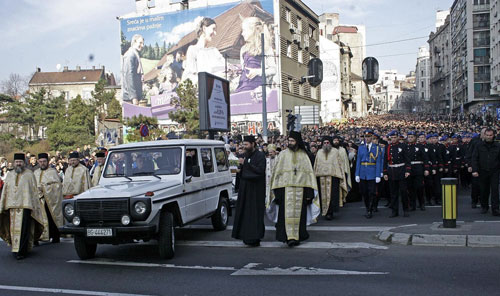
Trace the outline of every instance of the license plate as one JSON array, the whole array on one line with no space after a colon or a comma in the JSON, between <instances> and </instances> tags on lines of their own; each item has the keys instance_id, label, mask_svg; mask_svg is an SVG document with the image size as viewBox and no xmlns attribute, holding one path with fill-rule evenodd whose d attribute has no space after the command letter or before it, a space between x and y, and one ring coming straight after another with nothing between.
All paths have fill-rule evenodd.
<instances>
[{"instance_id":1,"label":"license plate","mask_svg":"<svg viewBox=\"0 0 500 296\"><path fill-rule=\"evenodd\" d=\"M87 237L109 237L113 236L113 233L111 228L99 228L95 229L91 228L88 228L87 231Z\"/></svg>"}]
</instances>

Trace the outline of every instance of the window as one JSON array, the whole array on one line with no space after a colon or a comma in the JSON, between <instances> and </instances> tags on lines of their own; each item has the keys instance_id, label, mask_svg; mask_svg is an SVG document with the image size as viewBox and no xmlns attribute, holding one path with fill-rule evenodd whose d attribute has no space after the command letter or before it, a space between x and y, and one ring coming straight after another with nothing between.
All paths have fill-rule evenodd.
<instances>
[{"instance_id":1,"label":"window","mask_svg":"<svg viewBox=\"0 0 500 296\"><path fill-rule=\"evenodd\" d=\"M421 81L421 88L424 88L424 81Z\"/></svg>"},{"instance_id":2,"label":"window","mask_svg":"<svg viewBox=\"0 0 500 296\"><path fill-rule=\"evenodd\" d=\"M197 149L195 148L191 148L193 149L186 149L186 159L185 166L186 176L200 177L200 166L199 168Z\"/></svg>"},{"instance_id":3,"label":"window","mask_svg":"<svg viewBox=\"0 0 500 296\"><path fill-rule=\"evenodd\" d=\"M202 148L201 150L200 148L201 154L202 163L203 167L203 170L205 174L214 172L214 165L213 160L212 153L210 148Z\"/></svg>"},{"instance_id":4,"label":"window","mask_svg":"<svg viewBox=\"0 0 500 296\"><path fill-rule=\"evenodd\" d=\"M298 51L298 61L299 63L303 63L303 53L302 49L299 48Z\"/></svg>"},{"instance_id":5,"label":"window","mask_svg":"<svg viewBox=\"0 0 500 296\"><path fill-rule=\"evenodd\" d=\"M488 48L482 48L480 49L474 49L474 63L477 64L487 64L489 63L490 53L490 49Z\"/></svg>"},{"instance_id":6,"label":"window","mask_svg":"<svg viewBox=\"0 0 500 296\"><path fill-rule=\"evenodd\" d=\"M299 83L299 94L300 96L304 96L304 88L303 83Z\"/></svg>"},{"instance_id":7,"label":"window","mask_svg":"<svg viewBox=\"0 0 500 296\"><path fill-rule=\"evenodd\" d=\"M424 92L421 92L421 98L423 101L424 97Z\"/></svg>"},{"instance_id":8,"label":"window","mask_svg":"<svg viewBox=\"0 0 500 296\"><path fill-rule=\"evenodd\" d=\"M351 86L351 91L353 95L356 95L356 87L353 83Z\"/></svg>"},{"instance_id":9,"label":"window","mask_svg":"<svg viewBox=\"0 0 500 296\"><path fill-rule=\"evenodd\" d=\"M311 26L309 26L309 38L315 39L315 28Z\"/></svg>"},{"instance_id":10,"label":"window","mask_svg":"<svg viewBox=\"0 0 500 296\"><path fill-rule=\"evenodd\" d=\"M285 13L286 21L289 23L291 23L291 13L290 9L286 8L285 9Z\"/></svg>"},{"instance_id":11,"label":"window","mask_svg":"<svg viewBox=\"0 0 500 296\"><path fill-rule=\"evenodd\" d=\"M216 157L217 169L219 172L228 170L229 166L228 164L227 155L224 148L214 148L215 156Z\"/></svg>"},{"instance_id":12,"label":"window","mask_svg":"<svg viewBox=\"0 0 500 296\"><path fill-rule=\"evenodd\" d=\"M288 90L291 94L293 91L293 82L292 78L288 78Z\"/></svg>"},{"instance_id":13,"label":"window","mask_svg":"<svg viewBox=\"0 0 500 296\"><path fill-rule=\"evenodd\" d=\"M317 91L317 87L311 87L311 98L313 99L317 99L318 97Z\"/></svg>"},{"instance_id":14,"label":"window","mask_svg":"<svg viewBox=\"0 0 500 296\"><path fill-rule=\"evenodd\" d=\"M353 102L352 105L352 111L355 112L357 111L357 107L355 102Z\"/></svg>"},{"instance_id":15,"label":"window","mask_svg":"<svg viewBox=\"0 0 500 296\"><path fill-rule=\"evenodd\" d=\"M485 47L490 45L490 32L488 31L481 31L479 32L474 32L473 37L473 46L478 47Z\"/></svg>"},{"instance_id":16,"label":"window","mask_svg":"<svg viewBox=\"0 0 500 296\"><path fill-rule=\"evenodd\" d=\"M287 57L291 58L292 56L292 43L289 41L287 41Z\"/></svg>"},{"instance_id":17,"label":"window","mask_svg":"<svg viewBox=\"0 0 500 296\"><path fill-rule=\"evenodd\" d=\"M329 25L329 26L333 24L332 19L327 19L327 25Z\"/></svg>"},{"instance_id":18,"label":"window","mask_svg":"<svg viewBox=\"0 0 500 296\"><path fill-rule=\"evenodd\" d=\"M333 40L333 35L331 34L327 34L327 39L329 40Z\"/></svg>"},{"instance_id":19,"label":"window","mask_svg":"<svg viewBox=\"0 0 500 296\"><path fill-rule=\"evenodd\" d=\"M302 31L302 21L300 17L297 17L297 31L300 32Z\"/></svg>"}]
</instances>

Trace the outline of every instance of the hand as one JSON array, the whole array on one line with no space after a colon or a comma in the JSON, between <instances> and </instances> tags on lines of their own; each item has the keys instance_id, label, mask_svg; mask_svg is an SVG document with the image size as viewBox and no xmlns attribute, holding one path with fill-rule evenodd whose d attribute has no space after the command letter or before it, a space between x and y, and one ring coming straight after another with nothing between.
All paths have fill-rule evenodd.
<instances>
[{"instance_id":1,"label":"hand","mask_svg":"<svg viewBox=\"0 0 500 296\"><path fill-rule=\"evenodd\" d=\"M375 179L376 183L380 183L381 180L380 177L376 177Z\"/></svg>"},{"instance_id":2,"label":"hand","mask_svg":"<svg viewBox=\"0 0 500 296\"><path fill-rule=\"evenodd\" d=\"M428 176L429 175L429 171L427 170L424 171L424 176Z\"/></svg>"},{"instance_id":3,"label":"hand","mask_svg":"<svg viewBox=\"0 0 500 296\"><path fill-rule=\"evenodd\" d=\"M448 171L447 167L445 170L444 168L445 173L449 172Z\"/></svg>"},{"instance_id":4,"label":"hand","mask_svg":"<svg viewBox=\"0 0 500 296\"><path fill-rule=\"evenodd\" d=\"M474 177L479 177L479 176L478 172L473 172L472 175Z\"/></svg>"},{"instance_id":5,"label":"hand","mask_svg":"<svg viewBox=\"0 0 500 296\"><path fill-rule=\"evenodd\" d=\"M357 176L356 175L355 180L357 183L360 183L360 178L361 177Z\"/></svg>"},{"instance_id":6,"label":"hand","mask_svg":"<svg viewBox=\"0 0 500 296\"><path fill-rule=\"evenodd\" d=\"M406 174L405 172L405 178L408 178L410 175L411 174L407 172Z\"/></svg>"},{"instance_id":7,"label":"hand","mask_svg":"<svg viewBox=\"0 0 500 296\"><path fill-rule=\"evenodd\" d=\"M239 164L243 164L244 162L244 158L239 158L238 160Z\"/></svg>"},{"instance_id":8,"label":"hand","mask_svg":"<svg viewBox=\"0 0 500 296\"><path fill-rule=\"evenodd\" d=\"M441 168L440 167L439 172L442 172L444 170Z\"/></svg>"},{"instance_id":9,"label":"hand","mask_svg":"<svg viewBox=\"0 0 500 296\"><path fill-rule=\"evenodd\" d=\"M468 167L468 172L471 173L472 173L472 167Z\"/></svg>"},{"instance_id":10,"label":"hand","mask_svg":"<svg viewBox=\"0 0 500 296\"><path fill-rule=\"evenodd\" d=\"M437 173L436 170L432 170L432 174L435 175Z\"/></svg>"},{"instance_id":11,"label":"hand","mask_svg":"<svg viewBox=\"0 0 500 296\"><path fill-rule=\"evenodd\" d=\"M384 180L387 181L388 181L388 175L384 175Z\"/></svg>"}]
</instances>

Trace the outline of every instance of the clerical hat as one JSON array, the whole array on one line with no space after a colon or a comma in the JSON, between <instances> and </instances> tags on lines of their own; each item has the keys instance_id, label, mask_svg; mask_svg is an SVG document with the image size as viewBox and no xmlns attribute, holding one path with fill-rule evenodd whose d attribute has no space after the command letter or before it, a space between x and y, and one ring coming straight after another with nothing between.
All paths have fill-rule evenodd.
<instances>
[{"instance_id":1,"label":"clerical hat","mask_svg":"<svg viewBox=\"0 0 500 296\"><path fill-rule=\"evenodd\" d=\"M256 140L254 135L247 135L249 136L244 136L243 141L246 142L254 143Z\"/></svg>"},{"instance_id":2,"label":"clerical hat","mask_svg":"<svg viewBox=\"0 0 500 296\"><path fill-rule=\"evenodd\" d=\"M104 152L100 151L98 153L97 151L95 155L98 159L100 157L104 158L106 156Z\"/></svg>"},{"instance_id":3,"label":"clerical hat","mask_svg":"<svg viewBox=\"0 0 500 296\"><path fill-rule=\"evenodd\" d=\"M47 153L39 153L38 155L38 159L48 159L49 157Z\"/></svg>"},{"instance_id":4,"label":"clerical hat","mask_svg":"<svg viewBox=\"0 0 500 296\"><path fill-rule=\"evenodd\" d=\"M21 160L25 161L25 154L23 153L15 153L14 156L14 160Z\"/></svg>"},{"instance_id":5,"label":"clerical hat","mask_svg":"<svg viewBox=\"0 0 500 296\"><path fill-rule=\"evenodd\" d=\"M70 159L74 158L79 159L80 157L80 156L79 152L75 151L72 151L69 155L68 159L69 158Z\"/></svg>"}]
</instances>

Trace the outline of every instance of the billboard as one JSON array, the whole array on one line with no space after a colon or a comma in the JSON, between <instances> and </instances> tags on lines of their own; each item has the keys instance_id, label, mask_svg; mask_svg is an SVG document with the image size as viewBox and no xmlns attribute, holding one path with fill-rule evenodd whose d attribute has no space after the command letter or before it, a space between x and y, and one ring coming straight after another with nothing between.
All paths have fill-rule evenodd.
<instances>
[{"instance_id":1,"label":"billboard","mask_svg":"<svg viewBox=\"0 0 500 296\"><path fill-rule=\"evenodd\" d=\"M230 121L229 82L221 78L205 72L198 72L199 96L200 122L200 130L219 131L230 131Z\"/></svg>"},{"instance_id":2,"label":"billboard","mask_svg":"<svg viewBox=\"0 0 500 296\"><path fill-rule=\"evenodd\" d=\"M120 19L121 39L123 114L125 118L140 114L151 117L156 117L161 120L168 119L168 113L176 108L171 103L172 98L177 96L176 90L179 84L188 79L198 86L198 72L206 72L225 79L229 82L230 94L230 109L232 115L262 113L262 63L261 34L264 33L264 47L267 93L267 112L278 112L278 80L276 44L274 31L273 0L263 0L250 2L236 2L220 5L131 18Z\"/></svg>"}]
</instances>

